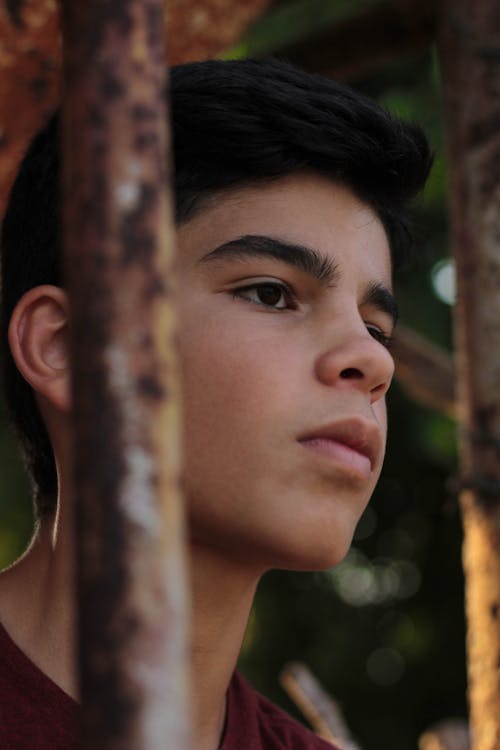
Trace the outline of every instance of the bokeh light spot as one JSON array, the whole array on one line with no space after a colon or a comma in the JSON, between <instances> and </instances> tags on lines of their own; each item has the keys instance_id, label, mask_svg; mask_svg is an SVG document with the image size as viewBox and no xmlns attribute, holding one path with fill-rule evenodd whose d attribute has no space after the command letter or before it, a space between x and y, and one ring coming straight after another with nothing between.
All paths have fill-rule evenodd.
<instances>
[{"instance_id":1,"label":"bokeh light spot","mask_svg":"<svg viewBox=\"0 0 500 750\"><path fill-rule=\"evenodd\" d=\"M366 670L369 677L376 685L386 687L394 685L402 678L405 670L405 661L399 652L391 648L378 648L373 651L367 659Z\"/></svg>"},{"instance_id":2,"label":"bokeh light spot","mask_svg":"<svg viewBox=\"0 0 500 750\"><path fill-rule=\"evenodd\" d=\"M374 509L369 504L366 508L359 521L354 534L354 541L360 541L366 539L374 533L377 523L377 515Z\"/></svg>"},{"instance_id":3,"label":"bokeh light spot","mask_svg":"<svg viewBox=\"0 0 500 750\"><path fill-rule=\"evenodd\" d=\"M431 271L431 279L433 288L436 295L439 299L449 305L454 305L456 297L456 286L455 267L452 259L447 258L439 261L435 264Z\"/></svg>"}]
</instances>

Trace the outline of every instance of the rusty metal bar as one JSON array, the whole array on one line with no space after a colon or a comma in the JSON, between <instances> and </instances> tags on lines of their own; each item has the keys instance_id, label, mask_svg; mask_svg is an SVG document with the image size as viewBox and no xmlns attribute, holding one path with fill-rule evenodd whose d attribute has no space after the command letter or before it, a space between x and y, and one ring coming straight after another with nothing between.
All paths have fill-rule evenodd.
<instances>
[{"instance_id":1,"label":"rusty metal bar","mask_svg":"<svg viewBox=\"0 0 500 750\"><path fill-rule=\"evenodd\" d=\"M470 750L470 734L467 722L461 719L448 719L439 722L431 726L419 737L418 746L418 750Z\"/></svg>"},{"instance_id":2,"label":"rusty metal bar","mask_svg":"<svg viewBox=\"0 0 500 750\"><path fill-rule=\"evenodd\" d=\"M453 245L456 262L458 295L455 324L457 351L458 394L462 413L461 436L462 509L464 528L464 565L466 577L466 593L469 694L473 750L498 750L500 746L500 64L500 9L498 0L445 0L440 25L440 51L443 73L449 152Z\"/></svg>"},{"instance_id":3,"label":"rusty metal bar","mask_svg":"<svg viewBox=\"0 0 500 750\"><path fill-rule=\"evenodd\" d=\"M58 64L57 56L58 50L56 41L58 37L56 0L39 0L35 3L26 1L10 2L0 0L0 218L4 213L8 192L17 172L20 160L35 132L40 129L48 113L54 109L59 93L59 80L56 72Z\"/></svg>"},{"instance_id":4,"label":"rusty metal bar","mask_svg":"<svg viewBox=\"0 0 500 750\"><path fill-rule=\"evenodd\" d=\"M61 60L60 47L60 22L57 0L0 0L0 217L3 212L7 195L19 165L19 161L33 135L41 128L47 116L58 104L60 97ZM249 25L272 4L272 0L202 0L183 0L165 3L166 31L170 64L215 56L239 39Z\"/></svg>"},{"instance_id":5,"label":"rusty metal bar","mask_svg":"<svg viewBox=\"0 0 500 750\"><path fill-rule=\"evenodd\" d=\"M455 397L455 378L454 365L450 355L432 342L423 337L415 331L399 323L394 339L394 343L391 350L396 364L396 378L415 401L438 411L452 418L457 418L459 410Z\"/></svg>"},{"instance_id":6,"label":"rusty metal bar","mask_svg":"<svg viewBox=\"0 0 500 750\"><path fill-rule=\"evenodd\" d=\"M82 715L82 747L94 750L165 750L184 750L188 747L186 597L183 557L183 526L179 486L179 385L174 343L175 337L172 210L169 185L168 128L163 0L63 0L61 6L64 47L63 166L65 264L71 302L71 334L75 425Z\"/></svg>"}]
</instances>

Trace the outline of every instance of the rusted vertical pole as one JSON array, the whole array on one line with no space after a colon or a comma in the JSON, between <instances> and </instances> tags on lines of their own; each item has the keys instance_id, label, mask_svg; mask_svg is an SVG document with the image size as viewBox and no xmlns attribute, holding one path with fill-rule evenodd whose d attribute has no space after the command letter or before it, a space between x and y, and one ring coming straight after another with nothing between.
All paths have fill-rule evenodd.
<instances>
[{"instance_id":1,"label":"rusted vertical pole","mask_svg":"<svg viewBox=\"0 0 500 750\"><path fill-rule=\"evenodd\" d=\"M64 234L67 277L70 292L73 382L76 441L77 527L79 542L80 653L84 749L183 750L187 747L185 586L182 559L182 524L179 491L179 392L174 347L172 214L169 188L168 115L165 97L164 0L62 0L64 63L63 142Z\"/></svg>"},{"instance_id":2,"label":"rusted vertical pole","mask_svg":"<svg viewBox=\"0 0 500 750\"><path fill-rule=\"evenodd\" d=\"M500 8L498 0L444 0L440 25L440 50L443 72L449 151L453 245L457 269L458 297L456 308L456 333L459 399L461 411L461 466L463 485L461 500L464 528L464 566L466 577L466 602L468 626L468 670L473 750L499 750L500 746Z\"/></svg>"}]
</instances>

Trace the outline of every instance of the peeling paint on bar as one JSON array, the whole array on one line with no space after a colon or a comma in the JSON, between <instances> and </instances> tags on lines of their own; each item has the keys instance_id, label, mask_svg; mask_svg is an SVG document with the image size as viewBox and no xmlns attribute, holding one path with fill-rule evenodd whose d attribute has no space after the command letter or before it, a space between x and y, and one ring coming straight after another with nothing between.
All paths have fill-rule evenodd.
<instances>
[{"instance_id":1,"label":"peeling paint on bar","mask_svg":"<svg viewBox=\"0 0 500 750\"><path fill-rule=\"evenodd\" d=\"M165 55L163 47L163 0L91 0L85 3L63 0L65 99L63 111L64 241L72 314L71 336L76 447L77 509L83 750L163 750L166 740L171 750L187 750L189 718L187 703L187 607L183 558L183 526L180 488L180 392L175 343L172 204L165 175L169 174Z\"/></svg>"},{"instance_id":2,"label":"peeling paint on bar","mask_svg":"<svg viewBox=\"0 0 500 750\"><path fill-rule=\"evenodd\" d=\"M120 505L126 515L129 522L143 530L152 537L156 536L159 531L157 510L155 506L155 479L154 464L149 453L138 447L132 447L124 450L126 470L123 480Z\"/></svg>"},{"instance_id":3,"label":"peeling paint on bar","mask_svg":"<svg viewBox=\"0 0 500 750\"><path fill-rule=\"evenodd\" d=\"M121 182L115 189L114 193L116 202L119 208L130 210L136 207L139 199L140 193L138 185L134 182Z\"/></svg>"}]
</instances>

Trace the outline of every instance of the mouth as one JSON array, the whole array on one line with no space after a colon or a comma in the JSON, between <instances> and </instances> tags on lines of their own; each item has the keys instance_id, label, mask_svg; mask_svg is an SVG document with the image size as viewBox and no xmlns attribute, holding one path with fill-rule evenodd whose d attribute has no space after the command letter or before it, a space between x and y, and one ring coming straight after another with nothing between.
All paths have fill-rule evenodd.
<instances>
[{"instance_id":1,"label":"mouth","mask_svg":"<svg viewBox=\"0 0 500 750\"><path fill-rule=\"evenodd\" d=\"M368 481L372 474L382 447L382 437L378 425L363 418L351 418L321 426L310 431L298 439L299 443L323 459L331 462L339 469L347 473Z\"/></svg>"}]
</instances>

